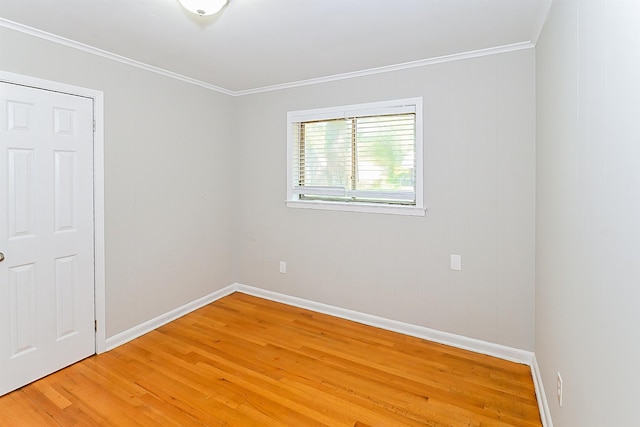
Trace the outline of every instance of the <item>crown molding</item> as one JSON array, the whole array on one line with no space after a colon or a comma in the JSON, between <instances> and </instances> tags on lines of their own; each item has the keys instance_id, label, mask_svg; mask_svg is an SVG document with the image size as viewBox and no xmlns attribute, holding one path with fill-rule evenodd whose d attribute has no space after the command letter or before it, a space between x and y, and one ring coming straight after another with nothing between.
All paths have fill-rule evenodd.
<instances>
[{"instance_id":1,"label":"crown molding","mask_svg":"<svg viewBox=\"0 0 640 427\"><path fill-rule=\"evenodd\" d=\"M234 96L241 96L292 88L323 83L384 73L422 67L437 64L462 60L499 54L534 48L534 44L530 41L513 44L447 55L381 67L311 79L245 90L233 91Z\"/></svg>"},{"instance_id":2,"label":"crown molding","mask_svg":"<svg viewBox=\"0 0 640 427\"><path fill-rule=\"evenodd\" d=\"M47 32L5 19L0 17L0 26L52 42L76 49L171 78L231 96L242 96L318 84L385 73L468 59L499 54L534 48L534 43L529 41L436 57L386 66L298 81L243 90L230 90L138 61ZM548 0L549 6L552 0ZM548 8L544 14L545 18Z\"/></svg>"},{"instance_id":3,"label":"crown molding","mask_svg":"<svg viewBox=\"0 0 640 427\"><path fill-rule=\"evenodd\" d=\"M217 86L173 72L141 62L88 45L47 32L18 23L0 17L0 26L65 46L76 49L108 59L138 68L184 82L229 95L234 95L234 92L221 87Z\"/></svg>"}]
</instances>

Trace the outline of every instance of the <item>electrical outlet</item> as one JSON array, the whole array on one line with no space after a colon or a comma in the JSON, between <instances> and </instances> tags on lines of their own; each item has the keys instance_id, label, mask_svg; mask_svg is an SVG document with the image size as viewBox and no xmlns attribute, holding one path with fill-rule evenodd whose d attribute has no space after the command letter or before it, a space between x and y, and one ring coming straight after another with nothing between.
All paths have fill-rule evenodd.
<instances>
[{"instance_id":1,"label":"electrical outlet","mask_svg":"<svg viewBox=\"0 0 640 427\"><path fill-rule=\"evenodd\" d=\"M287 273L287 265L285 261L280 261L279 269L280 273L285 274Z\"/></svg>"},{"instance_id":2,"label":"electrical outlet","mask_svg":"<svg viewBox=\"0 0 640 427\"><path fill-rule=\"evenodd\" d=\"M453 270L460 271L462 268L461 259L461 255L456 255L452 254L450 258L450 268Z\"/></svg>"},{"instance_id":3,"label":"electrical outlet","mask_svg":"<svg viewBox=\"0 0 640 427\"><path fill-rule=\"evenodd\" d=\"M560 372L558 372L557 375L557 398L559 406L562 407L563 405L563 381Z\"/></svg>"}]
</instances>

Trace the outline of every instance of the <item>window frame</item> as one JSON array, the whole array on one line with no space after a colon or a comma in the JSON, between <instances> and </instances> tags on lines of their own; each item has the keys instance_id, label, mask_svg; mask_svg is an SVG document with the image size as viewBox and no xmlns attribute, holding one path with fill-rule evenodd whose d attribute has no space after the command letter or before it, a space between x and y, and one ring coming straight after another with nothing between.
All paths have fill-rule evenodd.
<instances>
[{"instance_id":1,"label":"window frame","mask_svg":"<svg viewBox=\"0 0 640 427\"><path fill-rule=\"evenodd\" d=\"M287 190L286 207L295 208L376 213L419 216L424 216L426 210L424 206L423 143L423 122L422 97L401 99L333 107L291 111L287 112ZM303 199L294 191L293 174L293 147L296 142L293 135L294 125L301 122L336 119L353 116L381 115L390 110L410 106L415 109L415 205L407 205L378 202L314 200Z\"/></svg>"}]
</instances>

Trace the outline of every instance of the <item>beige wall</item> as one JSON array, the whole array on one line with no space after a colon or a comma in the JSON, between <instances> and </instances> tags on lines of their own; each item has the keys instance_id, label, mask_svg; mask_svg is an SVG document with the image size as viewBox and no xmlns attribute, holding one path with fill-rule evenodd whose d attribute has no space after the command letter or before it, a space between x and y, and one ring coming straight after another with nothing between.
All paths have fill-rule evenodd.
<instances>
[{"instance_id":1,"label":"beige wall","mask_svg":"<svg viewBox=\"0 0 640 427\"><path fill-rule=\"evenodd\" d=\"M535 53L531 49L503 54L236 98L233 129L235 176L233 278L239 282L316 301L527 350L534 349L535 115ZM424 108L426 217L404 217L375 214L286 209L286 111L410 97L423 96ZM462 254L463 271L457 272L449 269L449 254ZM288 274L279 274L279 261L287 261Z\"/></svg>"},{"instance_id":2,"label":"beige wall","mask_svg":"<svg viewBox=\"0 0 640 427\"><path fill-rule=\"evenodd\" d=\"M637 403L640 374L640 343L638 339L640 288L640 33L640 2L630 1L555 0L537 48L537 188L536 351L555 427L640 426ZM556 374L559 370L564 380L563 408L556 401Z\"/></svg>"},{"instance_id":3,"label":"beige wall","mask_svg":"<svg viewBox=\"0 0 640 427\"><path fill-rule=\"evenodd\" d=\"M534 292L535 98L534 53L532 49L329 83L234 98L9 30L0 28L0 69L104 91L105 97L105 132L107 337L121 332L235 281L359 311L528 350L534 348ZM426 217L412 217L289 209L285 208L286 111L409 97L423 96L424 108ZM449 270L449 254L462 254L463 271ZM287 261L289 273L281 276L278 267L280 261Z\"/></svg>"},{"instance_id":4,"label":"beige wall","mask_svg":"<svg viewBox=\"0 0 640 427\"><path fill-rule=\"evenodd\" d=\"M104 91L105 135L106 326L107 338L232 283L230 256L231 189L229 178L231 174L231 97L7 29L0 27L0 69L7 71Z\"/></svg>"}]
</instances>

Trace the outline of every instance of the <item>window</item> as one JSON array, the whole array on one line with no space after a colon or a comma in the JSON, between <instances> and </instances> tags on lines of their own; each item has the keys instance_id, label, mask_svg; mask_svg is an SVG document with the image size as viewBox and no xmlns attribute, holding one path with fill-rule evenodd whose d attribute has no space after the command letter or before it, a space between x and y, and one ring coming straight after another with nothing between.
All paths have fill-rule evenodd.
<instances>
[{"instance_id":1,"label":"window","mask_svg":"<svg viewBox=\"0 0 640 427\"><path fill-rule=\"evenodd\" d=\"M288 189L287 206L292 207L391 213L414 215L424 215L422 188L422 98L411 98L402 100L311 110L288 112Z\"/></svg>"}]
</instances>

